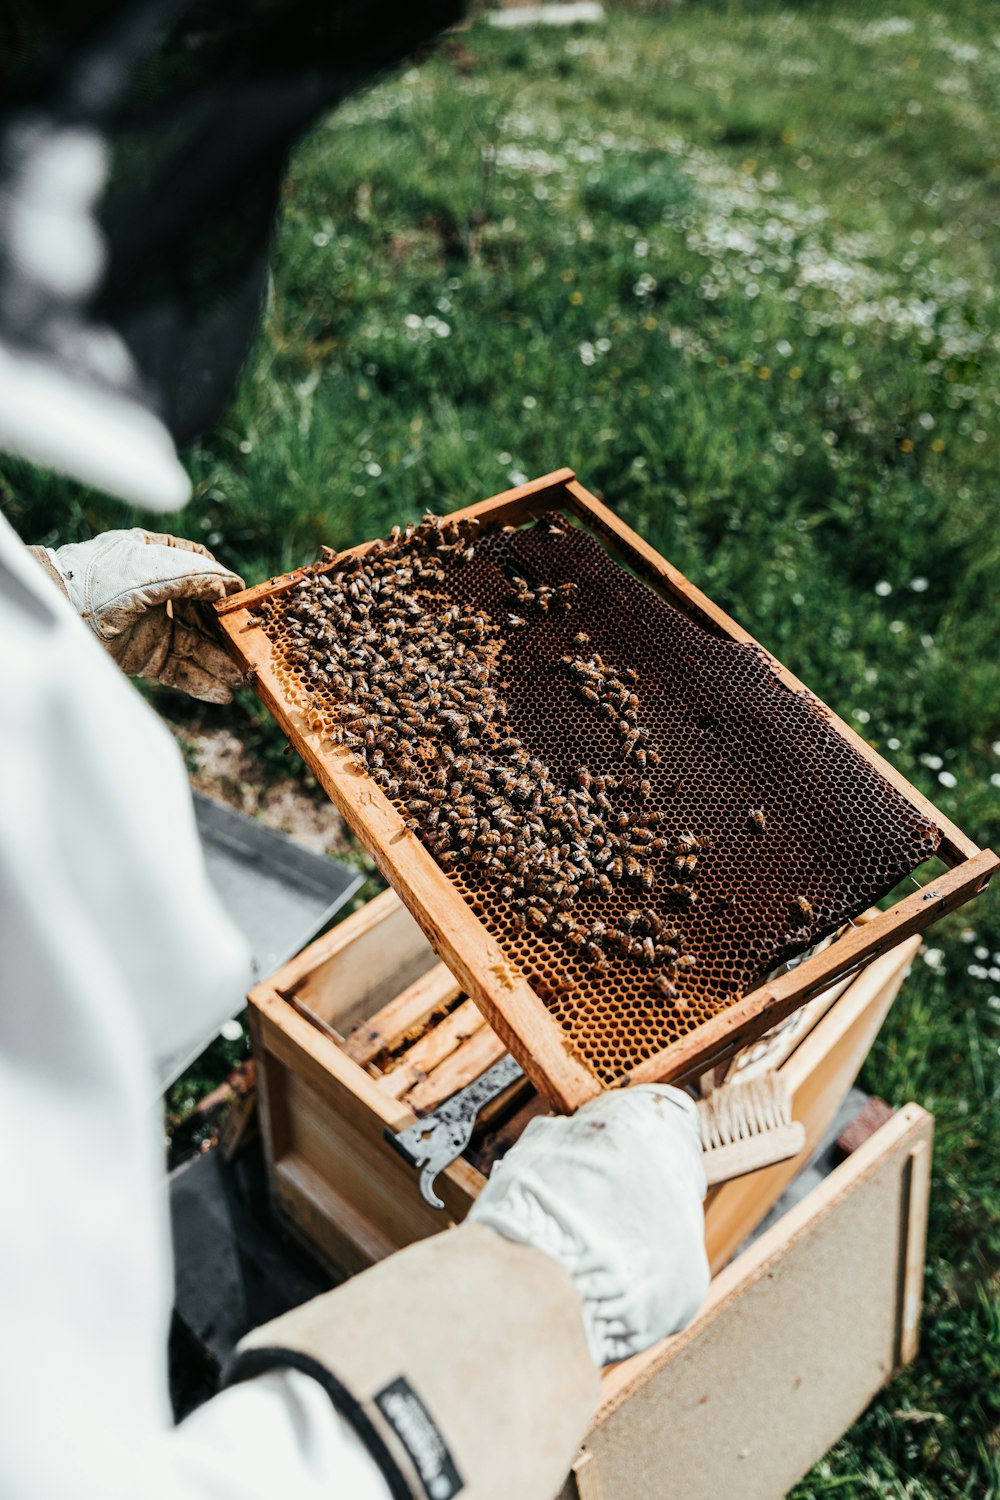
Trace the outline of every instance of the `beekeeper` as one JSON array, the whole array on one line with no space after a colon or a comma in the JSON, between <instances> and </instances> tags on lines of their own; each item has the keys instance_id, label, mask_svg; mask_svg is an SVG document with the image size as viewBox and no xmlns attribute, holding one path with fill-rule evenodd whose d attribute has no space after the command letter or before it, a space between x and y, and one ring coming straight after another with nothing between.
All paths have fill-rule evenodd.
<instances>
[{"instance_id":1,"label":"beekeeper","mask_svg":"<svg viewBox=\"0 0 1000 1500\"><path fill-rule=\"evenodd\" d=\"M228 695L232 669L197 612L239 582L207 554L139 531L114 532L34 558L0 520L0 621L4 690L0 698L0 1200L4 1205L0 1265L0 1493L8 1500L54 1495L232 1497L474 1496L550 1500L567 1472L594 1405L599 1367L638 1351L691 1319L707 1287L702 1214L703 1178L693 1106L681 1092L656 1086L615 1092L571 1117L536 1120L496 1170L465 1224L417 1245L251 1335L233 1363L230 1387L174 1429L168 1400L166 1346L172 1286L161 1117L154 1103L158 1061L179 1054L246 975L246 953L207 884L181 757L171 737L120 667L218 699Z\"/></svg>"},{"instance_id":2,"label":"beekeeper","mask_svg":"<svg viewBox=\"0 0 1000 1500\"><path fill-rule=\"evenodd\" d=\"M550 1500L565 1476L594 1407L600 1370L688 1323L707 1289L702 1208L704 1185L693 1106L681 1092L655 1086L614 1093L570 1117L536 1120L496 1170L465 1224L416 1245L250 1335L236 1354L223 1392L175 1427L168 1397L166 1348L172 1284L158 1079L247 980L247 954L208 886L180 753L127 675L154 678L213 702L229 698L235 672L213 633L209 604L241 583L200 546L136 528L31 553L0 518L0 1204L0 1494L7 1500L47 1497L213 1500L387 1497ZM88 314L88 295L101 273L102 243L91 213L108 170L99 133L33 119L5 137L0 246L0 446L162 513L185 503L189 485L167 430L149 408L124 342Z\"/></svg>"}]
</instances>

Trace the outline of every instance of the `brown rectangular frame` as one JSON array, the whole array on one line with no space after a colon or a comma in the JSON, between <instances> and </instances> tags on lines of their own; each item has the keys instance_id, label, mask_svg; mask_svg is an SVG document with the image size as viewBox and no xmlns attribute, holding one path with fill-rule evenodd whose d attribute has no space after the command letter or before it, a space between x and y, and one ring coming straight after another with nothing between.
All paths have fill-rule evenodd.
<instances>
[{"instance_id":1,"label":"brown rectangular frame","mask_svg":"<svg viewBox=\"0 0 1000 1500\"><path fill-rule=\"evenodd\" d=\"M284 593L301 579L336 568L338 557L285 573L216 604L220 625L235 657L251 677L259 695L467 993L474 998L535 1085L557 1108L570 1113L602 1089L534 990L413 833L407 830L399 813L349 750L332 746L308 728L303 711L289 700L271 665L266 636L254 627L253 610L263 599ZM721 1063L812 996L983 891L1000 861L992 851L980 848L824 704L829 724L941 832L940 858L948 870L780 977L764 982L734 1004L629 1073L627 1082L674 1081L694 1077ZM576 480L568 467L448 514L452 518L520 525L555 507L577 518L647 584L696 619L706 621L737 642L760 644ZM806 686L765 649L774 671L792 691L803 692ZM339 555L364 554L372 542Z\"/></svg>"}]
</instances>

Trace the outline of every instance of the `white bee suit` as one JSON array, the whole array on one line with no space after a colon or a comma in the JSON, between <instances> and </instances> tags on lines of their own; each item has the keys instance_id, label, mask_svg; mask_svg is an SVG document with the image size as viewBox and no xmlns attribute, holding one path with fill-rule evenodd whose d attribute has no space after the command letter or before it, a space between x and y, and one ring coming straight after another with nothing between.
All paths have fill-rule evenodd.
<instances>
[{"instance_id":1,"label":"white bee suit","mask_svg":"<svg viewBox=\"0 0 1000 1500\"><path fill-rule=\"evenodd\" d=\"M248 976L247 953L207 884L181 759L170 735L0 517L0 1287L0 1495L5 1500L274 1500L387 1500L551 1500L568 1470L598 1396L598 1366L637 1352L691 1320L708 1286L701 1205L705 1187L693 1102L676 1090L653 1085L605 1095L570 1118L535 1121L493 1174L468 1223L415 1245L250 1335L237 1354L230 1387L177 1428L172 1427L165 1362L172 1279L156 1071L225 1013Z\"/></svg>"},{"instance_id":2,"label":"white bee suit","mask_svg":"<svg viewBox=\"0 0 1000 1500\"><path fill-rule=\"evenodd\" d=\"M166 1351L172 1277L156 1065L202 1034L213 1005L221 1021L249 977L248 953L207 883L181 758L171 737L0 517L0 1427L0 1494L7 1500L173 1497L221 1500L330 1495L334 1476L340 1494L384 1500L385 1482L317 1384L304 1374L276 1372L225 1393L174 1430L168 1401Z\"/></svg>"}]
</instances>

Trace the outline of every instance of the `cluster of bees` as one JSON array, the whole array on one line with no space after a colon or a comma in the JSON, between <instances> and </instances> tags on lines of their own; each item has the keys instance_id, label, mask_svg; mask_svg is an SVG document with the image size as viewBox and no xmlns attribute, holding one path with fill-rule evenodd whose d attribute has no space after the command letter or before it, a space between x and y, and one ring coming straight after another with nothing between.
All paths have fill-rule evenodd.
<instances>
[{"instance_id":1,"label":"cluster of bees","mask_svg":"<svg viewBox=\"0 0 1000 1500\"><path fill-rule=\"evenodd\" d=\"M573 607L578 595L578 584L568 581L554 587L543 583L533 584L517 573L512 573L510 579L514 592L513 604L517 610L535 610L543 614L560 611L567 612ZM512 629L524 629L528 623L526 618L512 609L507 616L507 624ZM557 533L562 531L561 527L553 525L550 530ZM517 528L510 527L503 530L513 531Z\"/></svg>"},{"instance_id":2,"label":"cluster of bees","mask_svg":"<svg viewBox=\"0 0 1000 1500\"><path fill-rule=\"evenodd\" d=\"M286 594L260 605L260 623L275 642L277 659L302 690L312 727L357 756L441 867L457 875L470 871L495 884L513 928L563 942L578 962L600 975L616 957L630 960L646 973L652 996L683 1004L676 981L697 962L679 949L679 930L644 901L656 887L677 910L697 902L696 869L710 843L691 832L669 834L665 814L647 807L653 789L644 771L660 762L640 721L636 672L604 663L582 631L556 669L572 675L579 698L617 727L622 769L601 776L580 765L571 785L559 785L547 764L530 752L508 726L502 666L506 632L522 628L526 612L571 612L577 585L531 585L518 574L509 575L510 610L504 627L447 589L478 551L476 525L431 517L301 580ZM637 904L615 923L582 919L575 908L582 897L632 889Z\"/></svg>"},{"instance_id":3,"label":"cluster of bees","mask_svg":"<svg viewBox=\"0 0 1000 1500\"><path fill-rule=\"evenodd\" d=\"M639 698L634 689L638 679L635 669L624 667L620 673L604 662L598 653L588 656L565 654L559 664L574 678L577 695L583 703L591 706L615 726L623 759L633 761L639 768L660 764L660 754L648 746L649 730L638 723ZM574 638L574 645L583 651L590 643L589 637L582 632Z\"/></svg>"}]
</instances>

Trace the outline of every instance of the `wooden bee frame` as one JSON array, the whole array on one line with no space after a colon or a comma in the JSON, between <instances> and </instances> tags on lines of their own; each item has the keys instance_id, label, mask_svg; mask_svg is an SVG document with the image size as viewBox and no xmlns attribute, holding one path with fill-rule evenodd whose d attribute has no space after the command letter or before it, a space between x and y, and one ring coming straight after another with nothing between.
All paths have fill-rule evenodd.
<instances>
[{"instance_id":1,"label":"wooden bee frame","mask_svg":"<svg viewBox=\"0 0 1000 1500\"><path fill-rule=\"evenodd\" d=\"M308 727L302 710L291 701L272 667L268 638L254 627L254 610L264 599L282 594L303 578L337 568L336 558L282 575L217 604L221 629L256 690L465 991L480 1005L494 1030L519 1061L538 1090L559 1109L569 1113L600 1092L602 1086L525 977L350 751L330 746ZM697 1076L720 1064L813 996L983 891L999 861L993 851L980 849L833 712L821 705L830 729L845 740L938 830L944 873L777 978L766 981L629 1073L624 1082L676 1081ZM732 640L757 646L753 638L581 485L570 468L451 513L450 518L519 526L557 508L574 517L644 582L692 618L709 623ZM764 652L778 678L795 693L806 691L799 679L768 653ZM372 543L351 550L362 555Z\"/></svg>"}]
</instances>

